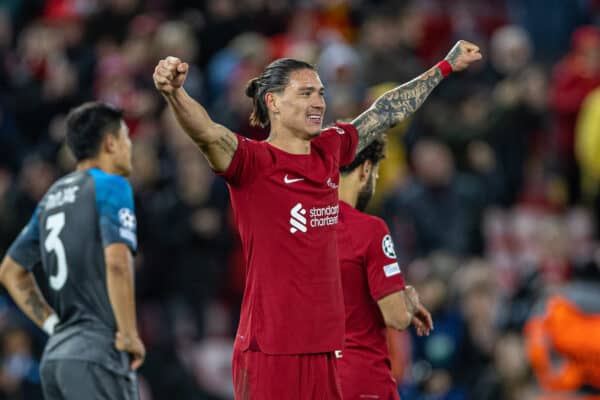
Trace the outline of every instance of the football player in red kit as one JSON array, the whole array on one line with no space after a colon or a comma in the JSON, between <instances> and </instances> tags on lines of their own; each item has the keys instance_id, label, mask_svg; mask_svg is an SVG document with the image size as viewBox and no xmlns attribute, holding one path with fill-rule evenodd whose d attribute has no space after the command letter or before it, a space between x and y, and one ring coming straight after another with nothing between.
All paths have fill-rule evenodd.
<instances>
[{"instance_id":1,"label":"football player in red kit","mask_svg":"<svg viewBox=\"0 0 600 400\"><path fill-rule=\"evenodd\" d=\"M340 169L339 198L338 246L346 315L346 330L344 346L339 359L339 370L344 400L378 399L383 400L399 399L396 382L392 376L386 334L386 327L402 330L413 324L419 335L428 334L433 327L431 315L420 303L415 288L405 285L401 269L397 262L393 242L386 224L379 218L363 212L375 191L379 162L384 156L384 141L379 137L358 154L352 163Z\"/></svg>"},{"instance_id":2,"label":"football player in red kit","mask_svg":"<svg viewBox=\"0 0 600 400\"><path fill-rule=\"evenodd\" d=\"M173 56L159 61L153 75L155 86L160 91L182 127L202 152L215 172L224 177L229 187L233 211L241 239L245 261L246 282L239 326L234 345L233 366L236 399L340 399L341 395L333 352L342 346L344 331L344 305L338 264L336 227L339 210L337 189L340 165L349 164L357 153L391 126L414 112L448 73L465 69L481 57L478 46L459 40L444 60L413 80L387 92L377 99L372 106L349 124L338 124L323 131L322 125L325 109L324 88L314 67L304 62L291 59L278 59L265 68L262 74L248 83L246 93L253 101L252 123L270 128L268 140L257 142L240 136L212 120L204 108L187 94L183 86L189 65Z\"/></svg>"}]
</instances>

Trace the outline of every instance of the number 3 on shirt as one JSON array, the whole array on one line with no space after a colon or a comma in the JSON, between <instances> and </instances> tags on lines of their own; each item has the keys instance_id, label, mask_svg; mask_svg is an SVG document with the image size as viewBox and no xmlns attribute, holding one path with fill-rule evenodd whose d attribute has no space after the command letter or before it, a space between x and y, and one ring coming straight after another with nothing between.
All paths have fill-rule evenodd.
<instances>
[{"instance_id":1,"label":"number 3 on shirt","mask_svg":"<svg viewBox=\"0 0 600 400\"><path fill-rule=\"evenodd\" d=\"M50 275L49 281L52 288L57 291L63 287L66 281L68 273L65 249L59 235L65 224L65 212L62 212L49 216L46 221L46 228L50 231L44 243L45 248L47 252L55 252L57 259L57 268L56 275Z\"/></svg>"}]
</instances>

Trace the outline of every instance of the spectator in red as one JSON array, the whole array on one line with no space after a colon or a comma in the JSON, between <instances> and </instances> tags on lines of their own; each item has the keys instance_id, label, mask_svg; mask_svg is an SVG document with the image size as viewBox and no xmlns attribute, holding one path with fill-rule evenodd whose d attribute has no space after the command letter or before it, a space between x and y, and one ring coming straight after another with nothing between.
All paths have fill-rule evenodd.
<instances>
[{"instance_id":1,"label":"spectator in red","mask_svg":"<svg viewBox=\"0 0 600 400\"><path fill-rule=\"evenodd\" d=\"M556 148L561 175L567 180L569 191L569 203L575 203L579 197L579 172L574 156L574 129L575 121L581 105L588 93L600 84L600 30L592 26L583 26L575 31L572 36L571 48L562 60L556 65L551 83L550 96L555 118L554 129Z\"/></svg>"}]
</instances>

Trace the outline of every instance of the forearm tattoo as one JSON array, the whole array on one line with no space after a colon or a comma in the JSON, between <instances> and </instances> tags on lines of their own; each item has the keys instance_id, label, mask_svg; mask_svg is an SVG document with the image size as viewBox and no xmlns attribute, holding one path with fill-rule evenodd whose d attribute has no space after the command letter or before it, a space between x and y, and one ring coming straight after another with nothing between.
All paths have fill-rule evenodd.
<instances>
[{"instance_id":1,"label":"forearm tattoo","mask_svg":"<svg viewBox=\"0 0 600 400\"><path fill-rule=\"evenodd\" d=\"M27 306L32 315L38 322L43 323L46 315L46 303L39 289L35 283L30 279L26 279L21 282L17 286L20 291L20 296L22 296L24 304Z\"/></svg>"},{"instance_id":2,"label":"forearm tattoo","mask_svg":"<svg viewBox=\"0 0 600 400\"><path fill-rule=\"evenodd\" d=\"M415 79L385 93L376 100L371 107L356 118L352 123L356 128L359 134L359 142L357 148L357 153L366 147L377 137L381 135L390 128L408 116L414 113L422 104L436 86L440 83L443 77L438 67L434 67L429 70Z\"/></svg>"},{"instance_id":3,"label":"forearm tattoo","mask_svg":"<svg viewBox=\"0 0 600 400\"><path fill-rule=\"evenodd\" d=\"M463 52L459 44L456 44L450 51L444 60L448 61L453 68L457 65L456 64L458 58Z\"/></svg>"}]
</instances>

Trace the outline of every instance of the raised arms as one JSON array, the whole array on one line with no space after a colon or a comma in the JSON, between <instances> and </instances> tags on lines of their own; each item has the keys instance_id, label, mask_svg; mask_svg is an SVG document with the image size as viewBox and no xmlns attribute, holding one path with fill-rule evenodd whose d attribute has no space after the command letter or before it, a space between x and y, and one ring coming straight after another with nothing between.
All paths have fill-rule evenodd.
<instances>
[{"instance_id":1,"label":"raised arms","mask_svg":"<svg viewBox=\"0 0 600 400\"><path fill-rule=\"evenodd\" d=\"M32 274L10 257L6 256L2 262L0 269L0 281L8 291L20 309L38 326L43 330L48 317L55 314L44 298Z\"/></svg>"},{"instance_id":2,"label":"raised arms","mask_svg":"<svg viewBox=\"0 0 600 400\"><path fill-rule=\"evenodd\" d=\"M382 134L396 124L416 111L423 103L436 86L444 79L439 66L435 66L416 78L385 93L375 100L372 106L351 122L359 132L359 141L356 152L359 152L371 143L374 138ZM460 71L465 69L473 62L482 58L477 45L461 40L451 49L445 59L450 65L453 71Z\"/></svg>"},{"instance_id":3,"label":"raised arms","mask_svg":"<svg viewBox=\"0 0 600 400\"><path fill-rule=\"evenodd\" d=\"M238 144L237 137L225 127L212 121L205 108L189 96L183 87L189 66L174 56L159 61L155 69L153 77L155 85L166 100L181 126L188 135L196 144L208 160L212 168L216 171L221 172L227 169L237 149Z\"/></svg>"}]
</instances>

